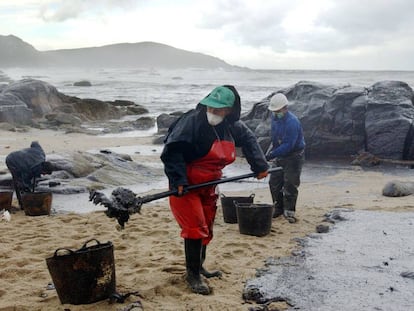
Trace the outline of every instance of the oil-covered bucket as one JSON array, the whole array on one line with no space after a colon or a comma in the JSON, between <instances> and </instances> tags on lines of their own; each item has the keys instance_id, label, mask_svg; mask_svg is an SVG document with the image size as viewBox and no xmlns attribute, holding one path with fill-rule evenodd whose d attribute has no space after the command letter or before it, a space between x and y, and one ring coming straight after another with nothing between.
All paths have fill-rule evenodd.
<instances>
[{"instance_id":1,"label":"oil-covered bucket","mask_svg":"<svg viewBox=\"0 0 414 311\"><path fill-rule=\"evenodd\" d=\"M22 203L25 214L29 216L33 216L50 215L52 200L52 192L34 192L30 193L26 193L22 194Z\"/></svg>"},{"instance_id":2,"label":"oil-covered bucket","mask_svg":"<svg viewBox=\"0 0 414 311\"><path fill-rule=\"evenodd\" d=\"M0 210L10 210L11 208L12 201L13 195L13 190L6 190L2 189L1 191L0 189Z\"/></svg>"},{"instance_id":3,"label":"oil-covered bucket","mask_svg":"<svg viewBox=\"0 0 414 311\"><path fill-rule=\"evenodd\" d=\"M236 201L236 208L238 220L239 230L241 234L251 235L260 237L269 234L271 228L272 220L273 209L273 205L269 204L260 204L238 203Z\"/></svg>"},{"instance_id":4,"label":"oil-covered bucket","mask_svg":"<svg viewBox=\"0 0 414 311\"><path fill-rule=\"evenodd\" d=\"M115 292L116 283L115 276L115 268L112 242L102 243L95 239L90 239L79 249L74 251L67 248L60 248L55 251L53 256L46 259L47 266L57 292L59 298L62 304L72 304L76 305L93 303L107 298ZM87 246L90 241L95 241L97 245Z\"/></svg>"},{"instance_id":5,"label":"oil-covered bucket","mask_svg":"<svg viewBox=\"0 0 414 311\"><path fill-rule=\"evenodd\" d=\"M221 194L221 203L223 215L224 222L227 223L238 223L235 202L240 203L253 203L254 197L256 195L252 194L248 197L234 196L226 196L223 194Z\"/></svg>"}]
</instances>

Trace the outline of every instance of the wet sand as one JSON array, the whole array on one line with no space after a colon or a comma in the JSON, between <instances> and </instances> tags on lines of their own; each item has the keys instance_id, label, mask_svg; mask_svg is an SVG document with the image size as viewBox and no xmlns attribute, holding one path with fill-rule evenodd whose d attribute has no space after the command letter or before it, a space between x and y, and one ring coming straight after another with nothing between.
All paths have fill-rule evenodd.
<instances>
[{"instance_id":1,"label":"wet sand","mask_svg":"<svg viewBox=\"0 0 414 311\"><path fill-rule=\"evenodd\" d=\"M184 259L183 242L179 235L179 229L169 210L168 202L164 199L145 204L141 214L133 215L123 231L116 230L116 221L108 218L99 210L85 214L69 213L35 217L25 216L21 210L13 213L10 222L0 221L1 238L0 249L0 310L121 310L137 300L141 301L145 310L246 310L256 304L243 301L242 292L246 281L254 276L257 268L261 268L268 257L277 258L287 256L300 247L296 239L314 233L316 226L322 223L325 213L338 207L366 210L404 212L414 211L412 196L393 198L381 196L382 188L390 180L410 180L410 172L403 168L382 167L369 170L341 164L318 162L307 162L304 169L297 209L298 223L290 224L283 218L273 219L270 233L263 237L258 237L240 234L238 224L224 223L221 206L219 206L214 229L215 236L207 251L206 267L210 269L218 268L224 272L221 279L209 279L208 284L214 289L211 296L194 295L184 284ZM56 292L46 288L51 279L44 259L53 255L56 248L65 247L78 250L91 237L103 242L111 241L114 246L117 291L123 293L139 291L141 297L131 296L122 304L108 304L107 300L87 305L61 305ZM32 140L38 140L47 153L123 146L150 145L151 138L100 138L78 134L67 135L50 131L33 130L28 133L0 132L0 155L4 158L9 152L28 146ZM255 203L270 203L270 195L265 182L259 183L246 183L245 190L232 191L230 186L221 191L227 196L247 196L255 192ZM74 203L60 195L53 204L64 206ZM288 308L284 302L271 304L275 308ZM146 160L157 162L157 157L142 155ZM136 154L133 160L140 160L140 155Z\"/></svg>"}]
</instances>

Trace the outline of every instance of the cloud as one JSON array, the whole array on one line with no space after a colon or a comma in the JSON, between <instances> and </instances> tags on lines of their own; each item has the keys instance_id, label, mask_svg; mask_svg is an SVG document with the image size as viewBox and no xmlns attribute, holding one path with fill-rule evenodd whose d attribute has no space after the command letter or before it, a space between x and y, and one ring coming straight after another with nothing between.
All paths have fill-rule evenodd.
<instances>
[{"instance_id":1,"label":"cloud","mask_svg":"<svg viewBox=\"0 0 414 311\"><path fill-rule=\"evenodd\" d=\"M80 0L52 0L43 5L40 9L39 15L45 22L63 22L70 19L74 19L86 14L98 15L103 14L110 13L112 9L128 10L135 7L140 2L132 0L86 0L88 1Z\"/></svg>"},{"instance_id":2,"label":"cloud","mask_svg":"<svg viewBox=\"0 0 414 311\"><path fill-rule=\"evenodd\" d=\"M204 12L197 26L201 28L210 29L222 30L226 39L232 42L253 47L266 47L270 46L277 51L284 51L287 47L287 34L283 28L282 23L288 13L299 1L295 0L289 1L279 1L275 2L259 0L253 1L245 1L228 0L224 1L217 1L212 4L209 9Z\"/></svg>"},{"instance_id":3,"label":"cloud","mask_svg":"<svg viewBox=\"0 0 414 311\"><path fill-rule=\"evenodd\" d=\"M18 0L0 0L1 13L0 26L4 34L13 34L32 44L39 50L86 47L125 42L156 41L176 47L219 57L230 63L248 67L275 68L399 68L414 69L414 20L412 16L414 5L413 0L273 0L173 0Z\"/></svg>"},{"instance_id":4,"label":"cloud","mask_svg":"<svg viewBox=\"0 0 414 311\"><path fill-rule=\"evenodd\" d=\"M326 39L330 43L329 50L336 50L351 49L359 47L381 46L385 43L391 42L399 38L413 35L414 23L412 17L412 13L414 9L414 2L405 0L397 0L393 1L381 0L373 0L367 1L353 0L341 1L337 0L333 6L324 11L318 16L317 25L329 30L330 35ZM314 49L319 50L317 46Z\"/></svg>"},{"instance_id":5,"label":"cloud","mask_svg":"<svg viewBox=\"0 0 414 311\"><path fill-rule=\"evenodd\" d=\"M324 24L337 30L343 33L368 32L375 31L379 31L387 33L397 31L408 23L411 24L412 17L412 13L414 9L414 2L405 0L395 0L391 1L385 0L370 0L366 1L356 0L348 0L346 1L336 1L334 6L323 12L319 18L319 23Z\"/></svg>"},{"instance_id":6,"label":"cloud","mask_svg":"<svg viewBox=\"0 0 414 311\"><path fill-rule=\"evenodd\" d=\"M304 0L286 1L245 1L225 0L216 2L209 10L205 12L198 26L203 28L223 30L226 40L252 47L269 48L276 53L285 53L293 51L308 52L315 52L344 51L358 48L382 46L384 42L392 42L397 37L402 38L406 37L410 42L414 32L414 20L411 15L414 10L414 2L407 0L396 0L391 2L387 0L320 0L308 1Z\"/></svg>"}]
</instances>

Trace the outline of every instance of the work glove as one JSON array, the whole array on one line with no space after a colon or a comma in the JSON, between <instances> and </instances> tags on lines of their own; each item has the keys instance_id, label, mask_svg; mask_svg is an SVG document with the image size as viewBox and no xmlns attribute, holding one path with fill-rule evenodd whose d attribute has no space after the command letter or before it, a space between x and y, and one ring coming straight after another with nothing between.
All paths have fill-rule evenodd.
<instances>
[{"instance_id":1,"label":"work glove","mask_svg":"<svg viewBox=\"0 0 414 311\"><path fill-rule=\"evenodd\" d=\"M274 158L272 156L271 158L271 154L267 154L266 157L265 155L266 161L270 161Z\"/></svg>"},{"instance_id":2,"label":"work glove","mask_svg":"<svg viewBox=\"0 0 414 311\"><path fill-rule=\"evenodd\" d=\"M259 178L259 180L264 178L267 177L268 173L267 169L266 171L258 173L256 177L258 180Z\"/></svg>"}]
</instances>

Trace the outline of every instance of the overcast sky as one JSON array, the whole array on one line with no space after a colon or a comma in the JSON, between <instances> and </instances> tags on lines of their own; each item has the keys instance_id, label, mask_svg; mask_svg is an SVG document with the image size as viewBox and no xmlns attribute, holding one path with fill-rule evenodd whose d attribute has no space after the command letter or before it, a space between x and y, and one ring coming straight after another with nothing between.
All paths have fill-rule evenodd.
<instances>
[{"instance_id":1,"label":"overcast sky","mask_svg":"<svg viewBox=\"0 0 414 311\"><path fill-rule=\"evenodd\" d=\"M39 51L69 48L100 46L114 43L152 41L167 44L177 48L208 54L224 60L229 64L259 69L329 69L352 70L414 70L414 0L409 0L0 0L0 35L12 34L31 44Z\"/></svg>"}]
</instances>

